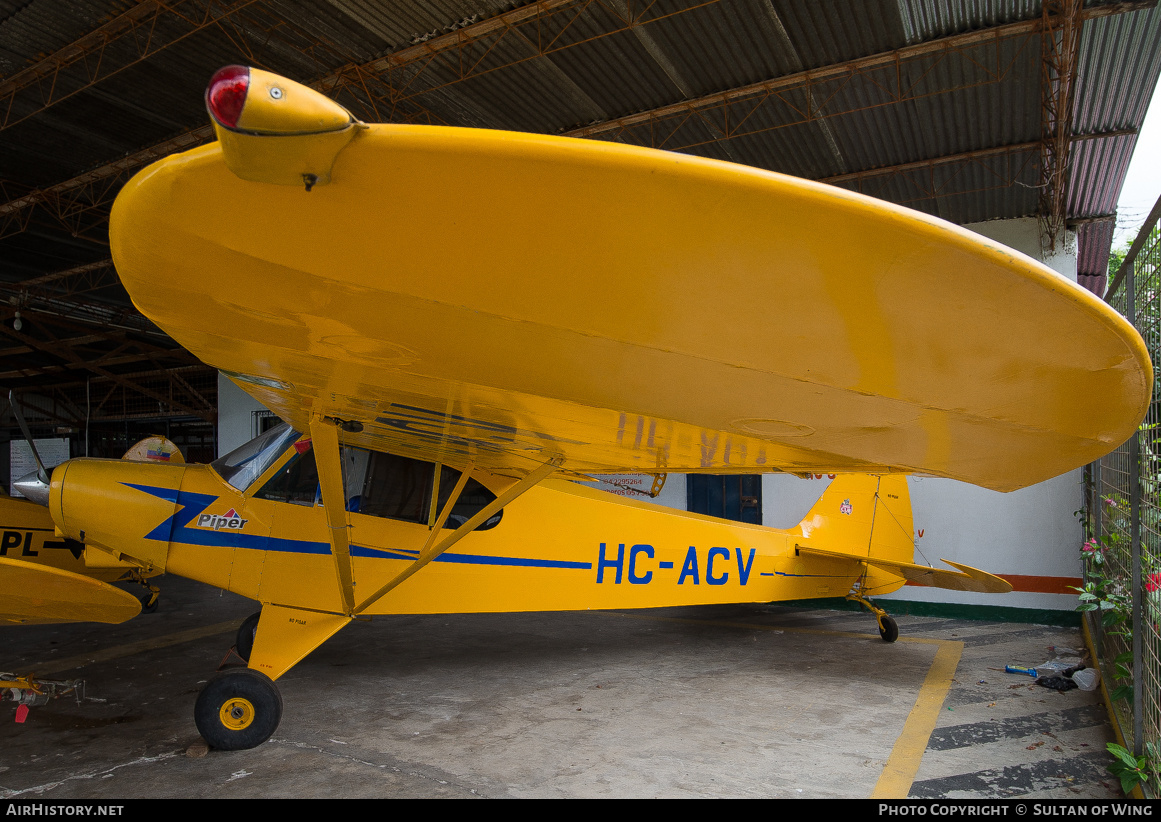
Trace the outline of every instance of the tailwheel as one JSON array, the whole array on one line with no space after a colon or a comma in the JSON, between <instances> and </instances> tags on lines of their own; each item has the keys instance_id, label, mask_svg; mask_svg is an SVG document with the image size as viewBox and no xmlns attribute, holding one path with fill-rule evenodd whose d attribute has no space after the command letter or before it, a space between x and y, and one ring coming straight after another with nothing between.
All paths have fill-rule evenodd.
<instances>
[{"instance_id":1,"label":"tailwheel","mask_svg":"<svg viewBox=\"0 0 1161 822\"><path fill-rule=\"evenodd\" d=\"M236 635L235 651L244 661L249 662L252 651L261 612L258 612L245 619L239 628Z\"/></svg>"},{"instance_id":2,"label":"tailwheel","mask_svg":"<svg viewBox=\"0 0 1161 822\"><path fill-rule=\"evenodd\" d=\"M140 585L144 592L136 595L141 604L142 613L149 614L156 612L159 603L160 593L160 589L156 586L150 583L145 575L139 569L135 569L129 579Z\"/></svg>"},{"instance_id":3,"label":"tailwheel","mask_svg":"<svg viewBox=\"0 0 1161 822\"><path fill-rule=\"evenodd\" d=\"M266 741L278 727L281 718L283 703L279 690L272 680L262 673L246 668L237 668L222 672L213 678L200 693L195 704L195 723L200 734L212 748L220 750L242 750L255 747Z\"/></svg>"},{"instance_id":4,"label":"tailwheel","mask_svg":"<svg viewBox=\"0 0 1161 822\"><path fill-rule=\"evenodd\" d=\"M160 590L154 586L147 586L147 593L137 596L142 606L142 613L151 614L157 611L159 603Z\"/></svg>"},{"instance_id":5,"label":"tailwheel","mask_svg":"<svg viewBox=\"0 0 1161 822\"><path fill-rule=\"evenodd\" d=\"M894 642L898 639L899 631L896 621L890 616L883 614L879 619L879 633L884 641L890 643Z\"/></svg>"},{"instance_id":6,"label":"tailwheel","mask_svg":"<svg viewBox=\"0 0 1161 822\"><path fill-rule=\"evenodd\" d=\"M876 618L880 636L885 642L892 643L898 639L899 631L896 621L883 610L871 602L857 589L849 593L845 598L851 601L857 602L872 612Z\"/></svg>"}]
</instances>

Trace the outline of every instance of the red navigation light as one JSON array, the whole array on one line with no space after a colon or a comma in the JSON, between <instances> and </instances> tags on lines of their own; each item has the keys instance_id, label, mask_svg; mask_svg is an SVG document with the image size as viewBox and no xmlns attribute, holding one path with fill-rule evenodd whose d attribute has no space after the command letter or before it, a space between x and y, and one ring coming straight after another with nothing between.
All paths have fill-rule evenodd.
<instances>
[{"instance_id":1,"label":"red navigation light","mask_svg":"<svg viewBox=\"0 0 1161 822\"><path fill-rule=\"evenodd\" d=\"M217 121L228 128L235 128L246 98L249 82L249 67L237 65L231 65L218 70L211 79L206 90L205 97L208 110Z\"/></svg>"}]
</instances>

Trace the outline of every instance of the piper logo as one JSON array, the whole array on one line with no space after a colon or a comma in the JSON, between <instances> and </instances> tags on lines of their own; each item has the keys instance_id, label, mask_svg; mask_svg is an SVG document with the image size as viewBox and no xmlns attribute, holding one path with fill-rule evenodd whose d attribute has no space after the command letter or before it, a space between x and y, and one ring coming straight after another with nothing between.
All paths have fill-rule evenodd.
<instances>
[{"instance_id":1,"label":"piper logo","mask_svg":"<svg viewBox=\"0 0 1161 822\"><path fill-rule=\"evenodd\" d=\"M241 530L249 520L239 518L235 509L231 509L223 515L204 514L200 515L197 522L198 527L211 528L216 531L224 528L226 529Z\"/></svg>"}]
</instances>

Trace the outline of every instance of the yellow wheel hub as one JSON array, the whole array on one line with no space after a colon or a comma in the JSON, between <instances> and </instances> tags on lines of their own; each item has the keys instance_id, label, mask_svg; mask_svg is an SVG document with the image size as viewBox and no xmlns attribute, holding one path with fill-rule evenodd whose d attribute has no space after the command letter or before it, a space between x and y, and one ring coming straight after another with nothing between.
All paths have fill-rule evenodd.
<instances>
[{"instance_id":1,"label":"yellow wheel hub","mask_svg":"<svg viewBox=\"0 0 1161 822\"><path fill-rule=\"evenodd\" d=\"M242 697L233 697L224 702L219 711L219 716L222 724L225 728L236 731L244 730L254 721L256 713L252 703Z\"/></svg>"}]
</instances>

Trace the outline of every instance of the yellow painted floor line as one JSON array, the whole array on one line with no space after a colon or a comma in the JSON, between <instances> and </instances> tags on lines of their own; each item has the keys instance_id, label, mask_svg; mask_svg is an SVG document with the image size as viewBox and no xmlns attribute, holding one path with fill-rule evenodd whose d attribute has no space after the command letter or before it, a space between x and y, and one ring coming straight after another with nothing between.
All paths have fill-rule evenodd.
<instances>
[{"instance_id":1,"label":"yellow painted floor line","mask_svg":"<svg viewBox=\"0 0 1161 822\"><path fill-rule=\"evenodd\" d=\"M179 644L209 636L228 632L235 633L243 620L234 620L201 627L123 645L44 663L24 666L30 672L41 678L66 672L92 664L131 656L147 651Z\"/></svg>"},{"instance_id":2,"label":"yellow painted floor line","mask_svg":"<svg viewBox=\"0 0 1161 822\"><path fill-rule=\"evenodd\" d=\"M869 799L902 799L907 797L950 687L964 647L963 642L943 640L939 644L935 657L917 697L876 786Z\"/></svg>"},{"instance_id":3,"label":"yellow painted floor line","mask_svg":"<svg viewBox=\"0 0 1161 822\"><path fill-rule=\"evenodd\" d=\"M876 785L869 799L906 798L909 792L952 682L964 648L963 642L939 639L900 637L899 643L932 644L937 646L934 658L907 719ZM709 624L755 630L770 630L841 637L865 637L869 634L796 627L779 627L740 622L661 617L635 613L601 612L606 614L645 620Z\"/></svg>"}]
</instances>

